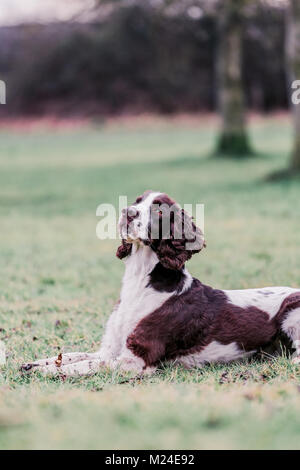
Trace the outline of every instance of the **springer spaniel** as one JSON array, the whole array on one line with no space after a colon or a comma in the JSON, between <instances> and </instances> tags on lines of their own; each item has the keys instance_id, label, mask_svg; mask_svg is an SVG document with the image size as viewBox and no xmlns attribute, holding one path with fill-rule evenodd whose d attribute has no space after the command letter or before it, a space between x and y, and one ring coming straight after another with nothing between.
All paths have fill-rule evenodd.
<instances>
[{"instance_id":1,"label":"springer spaniel","mask_svg":"<svg viewBox=\"0 0 300 470\"><path fill-rule=\"evenodd\" d=\"M152 373L162 361L173 361L189 368L198 367L205 363L226 362L251 356L262 347L272 343L277 335L281 333L294 343L296 351L294 362L300 363L300 290L287 287L277 287L241 290L222 290L209 287L191 276L185 266L186 261L205 246L203 235L183 209L164 193L148 191L137 198L133 205L123 211L119 223L122 242L116 253L118 258L125 260L125 269L119 301L108 320L100 350L94 353L69 353L23 365L21 370L28 371L36 369L46 374L79 375L89 375L105 367L139 373ZM168 237L164 226L167 218L170 222ZM170 210L167 217L165 211L166 206Z\"/></svg>"}]
</instances>

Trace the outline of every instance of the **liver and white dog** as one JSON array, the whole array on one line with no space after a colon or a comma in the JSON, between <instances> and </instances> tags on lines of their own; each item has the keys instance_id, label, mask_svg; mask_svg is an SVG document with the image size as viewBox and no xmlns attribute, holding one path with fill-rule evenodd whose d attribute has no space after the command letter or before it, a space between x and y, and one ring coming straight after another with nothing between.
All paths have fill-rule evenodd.
<instances>
[{"instance_id":1,"label":"liver and white dog","mask_svg":"<svg viewBox=\"0 0 300 470\"><path fill-rule=\"evenodd\" d=\"M300 362L300 290L287 287L275 287L241 290L222 290L209 287L191 276L185 266L186 261L205 246L203 235L190 218L173 200L163 193L147 191L123 212L118 224L123 244L117 249L117 256L125 261L125 269L119 301L108 320L100 350L94 353L69 353L23 365L22 370L27 371L38 370L46 374L79 375L95 373L103 367L140 373L152 373L161 362L170 361L189 367L198 367L205 363L226 362L251 356L261 348L272 343L278 334L282 334L292 341L296 350L295 362ZM166 219L170 221L169 237L164 227ZM166 216L166 207L170 209Z\"/></svg>"}]
</instances>

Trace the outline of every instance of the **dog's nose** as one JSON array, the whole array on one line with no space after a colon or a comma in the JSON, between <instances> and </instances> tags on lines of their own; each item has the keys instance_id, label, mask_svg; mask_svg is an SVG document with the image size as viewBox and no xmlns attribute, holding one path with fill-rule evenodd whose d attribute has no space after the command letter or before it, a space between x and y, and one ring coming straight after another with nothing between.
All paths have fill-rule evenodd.
<instances>
[{"instance_id":1,"label":"dog's nose","mask_svg":"<svg viewBox=\"0 0 300 470\"><path fill-rule=\"evenodd\" d=\"M127 217L127 221L129 224L133 220L139 216L139 211L134 207L128 207L127 209L123 209L122 212L125 216L125 213Z\"/></svg>"}]
</instances>

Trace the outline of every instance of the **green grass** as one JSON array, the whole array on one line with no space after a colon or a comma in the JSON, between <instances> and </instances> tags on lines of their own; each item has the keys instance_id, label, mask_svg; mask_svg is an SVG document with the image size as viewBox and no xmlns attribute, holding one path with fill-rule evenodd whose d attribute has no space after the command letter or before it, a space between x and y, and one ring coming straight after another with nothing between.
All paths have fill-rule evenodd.
<instances>
[{"instance_id":1,"label":"green grass","mask_svg":"<svg viewBox=\"0 0 300 470\"><path fill-rule=\"evenodd\" d=\"M150 449L187 448L265 449L300 448L300 372L286 357L226 365L217 365L194 371L187 371L179 367L165 368L142 382L128 381L118 374L104 371L90 378L69 379L64 382L39 376L22 376L18 370L20 363L62 351L95 350L99 347L105 322L118 296L124 265L114 257L117 241L99 241L96 237L96 207L102 202L117 203L119 194L134 198L148 188L165 191L182 203L205 203L205 233L208 247L188 263L190 271L205 283L222 288L243 288L272 285L300 286L299 212L300 182L296 180L279 183L265 183L265 176L286 165L291 142L291 128L286 120L271 119L255 122L251 127L251 137L258 156L245 160L210 158L215 142L214 126L183 127L176 123L154 127L139 125L138 129L89 127L78 131L0 132L0 337L6 344L8 357L6 366L0 369L0 448L146 448Z\"/></svg>"}]
</instances>

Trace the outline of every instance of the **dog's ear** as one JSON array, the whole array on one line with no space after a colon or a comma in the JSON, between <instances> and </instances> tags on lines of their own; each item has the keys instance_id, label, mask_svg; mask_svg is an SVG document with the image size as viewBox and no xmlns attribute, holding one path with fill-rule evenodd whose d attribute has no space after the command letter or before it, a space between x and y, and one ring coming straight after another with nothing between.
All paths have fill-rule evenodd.
<instances>
[{"instance_id":1,"label":"dog's ear","mask_svg":"<svg viewBox=\"0 0 300 470\"><path fill-rule=\"evenodd\" d=\"M122 243L118 248L116 252L116 256L120 259L122 259L130 255L131 253L132 248L132 244L128 243L123 239L122 238Z\"/></svg>"},{"instance_id":2,"label":"dog's ear","mask_svg":"<svg viewBox=\"0 0 300 470\"><path fill-rule=\"evenodd\" d=\"M179 270L184 266L185 262L191 258L193 254L200 252L206 245L202 231L196 226L189 215L184 210L180 210L174 214L174 221L171 223L170 238L160 240L155 250L158 257L162 265L168 269Z\"/></svg>"}]
</instances>

